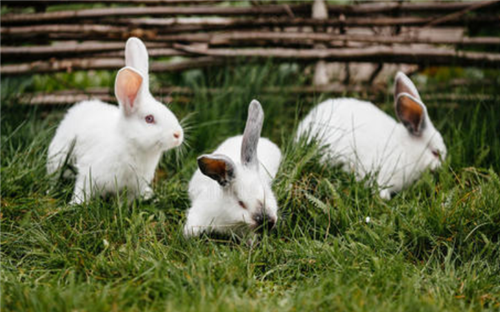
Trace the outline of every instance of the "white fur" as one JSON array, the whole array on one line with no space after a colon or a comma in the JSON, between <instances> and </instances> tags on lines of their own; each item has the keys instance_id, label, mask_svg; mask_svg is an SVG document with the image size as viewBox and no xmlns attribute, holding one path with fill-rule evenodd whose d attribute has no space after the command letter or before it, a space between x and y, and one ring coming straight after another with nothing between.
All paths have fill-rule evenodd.
<instances>
[{"instance_id":1,"label":"white fur","mask_svg":"<svg viewBox=\"0 0 500 312\"><path fill-rule=\"evenodd\" d=\"M372 103L350 98L330 99L316 106L304 119L298 127L297 137L304 135L317 138L321 145L327 146L327 151L324 160L334 165L342 164L345 171L354 172L359 181L369 175L380 187L380 196L385 199L391 199L391 193L399 192L418 179L427 168L434 170L440 166L442 161L446 156L446 148L441 135L434 127L428 116L424 105L425 119L425 127L419 136L411 134L403 124L397 122ZM404 74L399 73L396 79L401 79L416 97L420 101L416 88ZM431 151L437 151L441 154L441 158L435 156Z\"/></svg>"},{"instance_id":2,"label":"white fur","mask_svg":"<svg viewBox=\"0 0 500 312\"><path fill-rule=\"evenodd\" d=\"M118 192L126 187L131 199L141 195L147 197L153 195L150 186L158 163L163 152L181 144L183 140L183 131L175 115L163 104L155 100L148 88L148 55L144 45L138 38L130 38L126 45L126 67L121 70L131 70L143 76L142 84L136 99L133 112L127 115L121 102L119 106L107 104L97 100L85 101L77 104L69 110L59 126L49 147L47 169L50 175L62 166L73 143L75 144L69 161L77 170L76 183L72 200L73 204L81 203L92 196ZM145 117L149 115L154 115L155 124L146 123ZM174 138L174 132L178 137Z\"/></svg>"},{"instance_id":3,"label":"white fur","mask_svg":"<svg viewBox=\"0 0 500 312\"><path fill-rule=\"evenodd\" d=\"M253 218L256 213L260 203L264 203L265 214L276 223L278 217L277 212L278 208L276 199L272 190L272 181L278 170L281 159L281 152L277 145L266 138L260 138L257 147L257 155L260 165L257 170L241 165L240 155L243 137L241 135L226 139L212 154L221 154L230 158L235 163L235 177L228 187L221 187L217 182L206 176L198 168L194 174L189 184L189 194L192 204L187 214L187 222L184 229L184 233L186 237L198 235L205 231L213 231L223 233L245 231L249 228L255 228L257 225ZM242 208L238 203L239 200L246 204L246 209Z\"/></svg>"}]
</instances>

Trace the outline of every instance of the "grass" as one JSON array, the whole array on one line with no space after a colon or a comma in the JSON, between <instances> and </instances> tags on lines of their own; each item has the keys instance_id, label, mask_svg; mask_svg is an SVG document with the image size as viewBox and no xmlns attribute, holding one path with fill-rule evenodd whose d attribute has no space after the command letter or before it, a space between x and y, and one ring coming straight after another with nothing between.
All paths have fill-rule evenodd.
<instances>
[{"instance_id":1,"label":"grass","mask_svg":"<svg viewBox=\"0 0 500 312\"><path fill-rule=\"evenodd\" d=\"M192 72L181 75L159 75L154 78L157 84L180 83L200 90L188 104L171 104L171 109L185 121L189 146L182 153L170 152L162 159L154 186L156 197L152 202L136 201L129 205L121 198L97 199L83 206L67 206L73 186L67 182L56 184L45 173L45 158L48 145L64 109L19 106L9 94L23 91L15 88L16 82L2 81L10 90L2 90L1 127L1 306L4 311L233 311L349 310L354 311L498 311L500 307L500 120L498 85L482 87L481 92L496 95L495 102L472 101L458 105L428 101L430 115L446 141L450 155L442 169L433 174L427 172L420 181L388 202L383 201L348 175L335 168L324 167L319 162L321 152L314 146L293 142L292 132L297 122L324 94L310 99L283 94L262 94L264 86L288 86L306 83L299 70L269 64L265 66L242 66L209 72ZM195 156L212 150L227 137L242 132L248 104L254 97L261 101L267 114L262 135L270 137L282 147L284 159L274 186L280 205L281 220L275 230L262 236L257 244L250 245L223 237L205 237L189 240L182 238L182 226L189 203L185 187L196 167ZM393 116L390 95L378 102ZM202 89L216 85L223 88L219 94L208 94ZM461 86L452 92L465 94L470 91Z\"/></svg>"}]
</instances>

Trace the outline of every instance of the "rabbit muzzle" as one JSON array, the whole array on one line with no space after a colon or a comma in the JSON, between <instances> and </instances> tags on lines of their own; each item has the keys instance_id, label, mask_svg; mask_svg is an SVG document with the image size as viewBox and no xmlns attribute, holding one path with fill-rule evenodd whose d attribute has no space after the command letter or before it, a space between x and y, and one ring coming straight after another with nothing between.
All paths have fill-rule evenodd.
<instances>
[{"instance_id":1,"label":"rabbit muzzle","mask_svg":"<svg viewBox=\"0 0 500 312\"><path fill-rule=\"evenodd\" d=\"M254 228L255 230L259 232L263 232L265 228L268 231L272 230L275 226L276 222L276 218L272 217L267 214L263 212L259 212L259 213L254 214L252 218L255 223Z\"/></svg>"}]
</instances>

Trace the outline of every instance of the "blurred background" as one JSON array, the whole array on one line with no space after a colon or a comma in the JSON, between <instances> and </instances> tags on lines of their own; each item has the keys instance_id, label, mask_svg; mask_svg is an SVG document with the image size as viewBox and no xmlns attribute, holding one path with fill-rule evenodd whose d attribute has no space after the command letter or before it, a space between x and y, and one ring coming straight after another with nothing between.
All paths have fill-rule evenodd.
<instances>
[{"instance_id":1,"label":"blurred background","mask_svg":"<svg viewBox=\"0 0 500 312\"><path fill-rule=\"evenodd\" d=\"M195 113L193 124L203 123L199 110L208 109L208 102L224 103L225 108L212 115L222 120L244 118L245 109L241 109L238 97L247 102L254 98L271 101L268 114L287 117L267 122L292 126L295 116L304 114L300 107L308 108L322 99L334 96L353 96L373 101L380 105L391 103L391 84L396 71L401 70L412 77L431 110L438 107L447 114L465 107L491 107L497 99L500 82L500 1L488 1L276 1L158 0L77 0L71 1L53 0L25 1L3 0L1 10L1 96L3 112L39 110L41 119L58 112L76 102L92 98L114 103L113 85L116 71L124 65L124 43L130 36L137 36L145 42L149 52L153 94L183 117ZM229 102L239 102L233 110ZM280 129L274 127L276 137ZM238 129L229 127L229 133ZM199 134L207 132L202 127Z\"/></svg>"}]
</instances>

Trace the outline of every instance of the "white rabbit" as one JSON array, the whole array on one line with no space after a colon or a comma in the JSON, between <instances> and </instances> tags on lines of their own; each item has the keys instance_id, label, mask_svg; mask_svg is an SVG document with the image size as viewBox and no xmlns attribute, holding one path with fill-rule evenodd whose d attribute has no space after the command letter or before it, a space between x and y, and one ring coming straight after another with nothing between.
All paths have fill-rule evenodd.
<instances>
[{"instance_id":1,"label":"white rabbit","mask_svg":"<svg viewBox=\"0 0 500 312\"><path fill-rule=\"evenodd\" d=\"M163 152L180 145L183 140L183 130L174 114L163 104L155 100L149 91L148 68L148 55L145 45L137 38L131 38L127 41L125 50L126 66L118 72L115 82L115 93L119 106L107 104L97 100L85 101L77 104L68 111L58 128L48 150L47 170L50 175L60 168L66 159L77 168L76 184L71 204L81 203L92 196L115 193L127 186L129 197L132 199L140 195L149 198L152 194L151 183L158 163Z\"/></svg>"},{"instance_id":2,"label":"white rabbit","mask_svg":"<svg viewBox=\"0 0 500 312\"><path fill-rule=\"evenodd\" d=\"M274 226L277 220L277 202L271 187L272 181L278 170L281 159L280 149L272 142L265 138L260 138L264 115L263 109L258 101L254 100L249 104L248 117L243 135L232 137L223 142L212 154L199 156L198 161L198 167L189 184L189 193L192 205L187 214L187 222L184 228L184 235L188 237L207 231L226 233L230 232L243 233L250 229L261 229L264 224L270 229Z\"/></svg>"},{"instance_id":3,"label":"white rabbit","mask_svg":"<svg viewBox=\"0 0 500 312\"><path fill-rule=\"evenodd\" d=\"M309 138L315 137L322 145L327 146L325 159L334 165L342 164L345 171L354 172L359 180L363 179L367 175L375 179L380 188L380 197L384 199L390 199L392 194L400 191L418 179L427 168L433 170L439 167L446 156L447 150L440 133L436 130L428 116L426 108L422 101L416 88L410 79L400 71L396 76L395 81L394 97L396 114L402 123L398 123L372 103L349 98L330 99L320 104L311 111L298 126L297 137L308 134Z\"/></svg>"}]
</instances>

